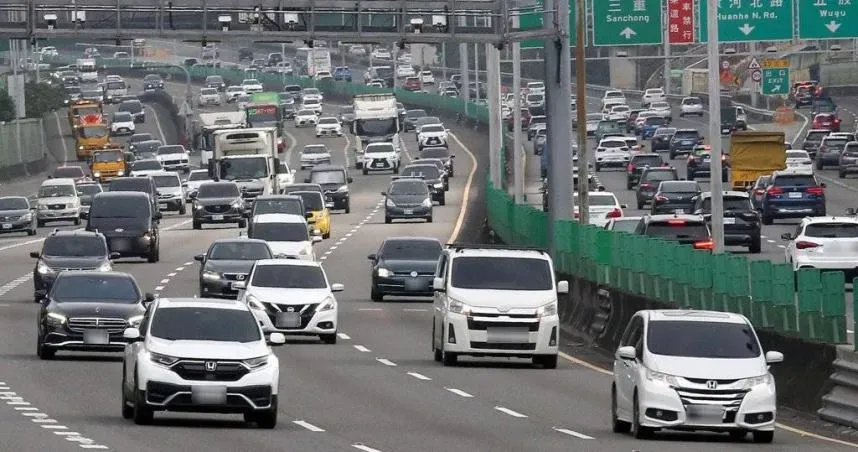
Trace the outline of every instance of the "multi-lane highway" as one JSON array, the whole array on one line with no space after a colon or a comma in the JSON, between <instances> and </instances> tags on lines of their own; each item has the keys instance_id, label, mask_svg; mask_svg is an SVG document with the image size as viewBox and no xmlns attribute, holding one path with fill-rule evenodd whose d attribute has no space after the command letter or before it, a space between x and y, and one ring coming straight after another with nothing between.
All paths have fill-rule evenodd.
<instances>
[{"instance_id":1,"label":"multi-lane highway","mask_svg":"<svg viewBox=\"0 0 858 452\"><path fill-rule=\"evenodd\" d=\"M120 451L237 450L280 451L448 451L453 450L624 451L628 450L678 452L694 448L710 451L775 450L799 452L844 450L844 445L779 429L772 446L729 441L726 436L667 434L660 440L645 442L611 432L608 413L610 376L569 356L556 370L537 369L515 361L463 361L462 367L443 367L432 360L430 345L432 306L424 300L392 299L379 304L369 300L370 270L366 255L373 252L383 238L395 236L432 236L444 241L453 240L468 211L461 206L469 196L469 176L478 171L475 157L486 152L485 136L450 125L458 168L444 207L435 206L435 223L384 223L380 193L388 186L389 175L352 173L352 214L334 214L332 236L319 245L318 253L332 282L344 283L345 291L340 294L340 333L337 345L298 341L277 349L281 364L280 425L273 431L248 428L235 416L157 415L154 426L140 427L120 418L120 365L117 356L97 355L84 357L62 354L54 362L36 359L36 307L32 302L32 286L27 277L33 269L26 252L38 248L37 238L0 237L1 286L0 291L0 354L0 451L99 449ZM195 295L198 284L196 263L191 259L216 238L239 235L236 228L207 226L201 231L192 231L187 217L164 216L160 263L121 262L116 268L132 273L147 291L158 291L162 297ZM334 152L335 163L348 163L348 138L316 139L311 130L287 127L295 145L283 156L295 165L299 147L323 140ZM183 97L183 86L167 84L174 97ZM417 147L410 132L404 141L411 152ZM160 121L165 135L174 134L168 121ZM158 134L151 115L145 131ZM38 180L26 182L37 188Z\"/></svg>"}]
</instances>

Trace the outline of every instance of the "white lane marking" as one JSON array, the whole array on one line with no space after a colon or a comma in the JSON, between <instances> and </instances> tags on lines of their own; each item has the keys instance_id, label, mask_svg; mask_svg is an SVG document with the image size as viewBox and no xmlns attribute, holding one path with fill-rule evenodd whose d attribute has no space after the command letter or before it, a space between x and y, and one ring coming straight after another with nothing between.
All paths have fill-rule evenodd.
<instances>
[{"instance_id":1,"label":"white lane marking","mask_svg":"<svg viewBox=\"0 0 858 452\"><path fill-rule=\"evenodd\" d=\"M376 358L377 361L382 364L387 365L385 366L395 367L398 365L397 364L385 358Z\"/></svg>"},{"instance_id":2,"label":"white lane marking","mask_svg":"<svg viewBox=\"0 0 858 452\"><path fill-rule=\"evenodd\" d=\"M146 108L150 110L153 116L162 143L167 143L157 112L154 108L148 105L145 105Z\"/></svg>"},{"instance_id":3,"label":"white lane marking","mask_svg":"<svg viewBox=\"0 0 858 452\"><path fill-rule=\"evenodd\" d=\"M80 436L80 433L76 432L66 431L58 431L54 432L54 434L62 436Z\"/></svg>"},{"instance_id":4,"label":"white lane marking","mask_svg":"<svg viewBox=\"0 0 858 452\"><path fill-rule=\"evenodd\" d=\"M177 275L177 273L176 272L172 272L167 275L169 277L173 277Z\"/></svg>"},{"instance_id":5,"label":"white lane marking","mask_svg":"<svg viewBox=\"0 0 858 452\"><path fill-rule=\"evenodd\" d=\"M27 406L31 405L30 403L22 400L17 400L15 401L9 401L8 400L7 405L18 406Z\"/></svg>"},{"instance_id":6,"label":"white lane marking","mask_svg":"<svg viewBox=\"0 0 858 452\"><path fill-rule=\"evenodd\" d=\"M785 246L783 245L777 245L777 247L784 249L785 249Z\"/></svg>"},{"instance_id":7,"label":"white lane marking","mask_svg":"<svg viewBox=\"0 0 858 452\"><path fill-rule=\"evenodd\" d=\"M166 284L171 280L169 279L162 279L160 282L160 284Z\"/></svg>"},{"instance_id":8,"label":"white lane marking","mask_svg":"<svg viewBox=\"0 0 858 452\"><path fill-rule=\"evenodd\" d=\"M174 269L178 272L180 272L184 270L184 268L185 267L181 266Z\"/></svg>"},{"instance_id":9,"label":"white lane marking","mask_svg":"<svg viewBox=\"0 0 858 452\"><path fill-rule=\"evenodd\" d=\"M452 393L465 398L473 398L474 396L462 390L454 388L450 388L446 387L444 389Z\"/></svg>"},{"instance_id":10,"label":"white lane marking","mask_svg":"<svg viewBox=\"0 0 858 452\"><path fill-rule=\"evenodd\" d=\"M428 309L416 308L403 308L403 311L408 312L428 312Z\"/></svg>"},{"instance_id":11,"label":"white lane marking","mask_svg":"<svg viewBox=\"0 0 858 452\"><path fill-rule=\"evenodd\" d=\"M165 286L161 285L162 286L156 286L154 289L155 292L159 292L163 290Z\"/></svg>"},{"instance_id":12,"label":"white lane marking","mask_svg":"<svg viewBox=\"0 0 858 452\"><path fill-rule=\"evenodd\" d=\"M1 247L0 246L0 251L3 251L23 246L37 243L41 243L45 239L43 238L39 238L41 239L26 240L28 241L19 242L8 245Z\"/></svg>"},{"instance_id":13,"label":"white lane marking","mask_svg":"<svg viewBox=\"0 0 858 452\"><path fill-rule=\"evenodd\" d=\"M291 162L291 156L293 151L297 144L297 138L289 132L284 128L283 132L285 137L289 140L289 145L285 152L285 162Z\"/></svg>"},{"instance_id":14,"label":"white lane marking","mask_svg":"<svg viewBox=\"0 0 858 452\"><path fill-rule=\"evenodd\" d=\"M350 336L344 333L337 333L337 336L341 339L346 340L350 340L351 338Z\"/></svg>"},{"instance_id":15,"label":"white lane marking","mask_svg":"<svg viewBox=\"0 0 858 452\"><path fill-rule=\"evenodd\" d=\"M81 444L80 447L86 449L109 449L107 446L98 444Z\"/></svg>"},{"instance_id":16,"label":"white lane marking","mask_svg":"<svg viewBox=\"0 0 858 452\"><path fill-rule=\"evenodd\" d=\"M330 247L326 254L329 254L338 248L338 246L336 245L334 245Z\"/></svg>"},{"instance_id":17,"label":"white lane marking","mask_svg":"<svg viewBox=\"0 0 858 452\"><path fill-rule=\"evenodd\" d=\"M302 420L294 420L293 423L306 429L313 432L325 432L325 430L321 428Z\"/></svg>"},{"instance_id":18,"label":"white lane marking","mask_svg":"<svg viewBox=\"0 0 858 452\"><path fill-rule=\"evenodd\" d=\"M425 381L429 381L433 380L431 378L416 372L407 372L407 374L419 380Z\"/></svg>"},{"instance_id":19,"label":"white lane marking","mask_svg":"<svg viewBox=\"0 0 858 452\"><path fill-rule=\"evenodd\" d=\"M347 237L347 238L352 236L354 234L350 232L346 234L345 237ZM367 218L369 218L368 216Z\"/></svg>"},{"instance_id":20,"label":"white lane marking","mask_svg":"<svg viewBox=\"0 0 858 452\"><path fill-rule=\"evenodd\" d=\"M184 265L187 266L191 265L194 263L192 262L185 262Z\"/></svg>"},{"instance_id":21,"label":"white lane marking","mask_svg":"<svg viewBox=\"0 0 858 452\"><path fill-rule=\"evenodd\" d=\"M450 135L468 155L472 163L472 167L469 173L461 200L461 204L459 213L448 243L455 243L457 240L467 214L473 180L478 168L477 160L475 156L470 150L456 135L451 133Z\"/></svg>"},{"instance_id":22,"label":"white lane marking","mask_svg":"<svg viewBox=\"0 0 858 452\"><path fill-rule=\"evenodd\" d=\"M45 429L52 430L63 430L68 429L68 427L63 425L53 424L42 424L41 427Z\"/></svg>"},{"instance_id":23,"label":"white lane marking","mask_svg":"<svg viewBox=\"0 0 858 452\"><path fill-rule=\"evenodd\" d=\"M374 312L383 311L383 308L359 308L358 311L367 311Z\"/></svg>"},{"instance_id":24,"label":"white lane marking","mask_svg":"<svg viewBox=\"0 0 858 452\"><path fill-rule=\"evenodd\" d=\"M60 135L60 141L62 145L63 149L63 164L65 165L68 161L68 147L61 122L58 114L55 110L53 114L57 123L58 132Z\"/></svg>"},{"instance_id":25,"label":"white lane marking","mask_svg":"<svg viewBox=\"0 0 858 452\"><path fill-rule=\"evenodd\" d=\"M328 256L321 256L323 257L319 258L321 260L326 260Z\"/></svg>"},{"instance_id":26,"label":"white lane marking","mask_svg":"<svg viewBox=\"0 0 858 452\"><path fill-rule=\"evenodd\" d=\"M347 134L342 135L344 136L346 142L343 149L344 160L345 162L345 167L348 168L350 167L350 162L348 150L349 150L351 142Z\"/></svg>"},{"instance_id":27,"label":"white lane marking","mask_svg":"<svg viewBox=\"0 0 858 452\"><path fill-rule=\"evenodd\" d=\"M362 352L366 353L372 351L366 347L362 345L354 345L354 348L361 352Z\"/></svg>"},{"instance_id":28,"label":"white lane marking","mask_svg":"<svg viewBox=\"0 0 858 452\"><path fill-rule=\"evenodd\" d=\"M568 435L581 439L588 440L593 440L594 438L590 436L571 430L562 428L553 427L553 430Z\"/></svg>"},{"instance_id":29,"label":"white lane marking","mask_svg":"<svg viewBox=\"0 0 858 452\"><path fill-rule=\"evenodd\" d=\"M48 415L44 413L40 412L35 412L32 411L28 412L20 413L24 416L31 417L48 417Z\"/></svg>"},{"instance_id":30,"label":"white lane marking","mask_svg":"<svg viewBox=\"0 0 858 452\"><path fill-rule=\"evenodd\" d=\"M33 276L31 272L15 279L7 283L0 287L0 297L15 289L19 286L30 280Z\"/></svg>"},{"instance_id":31,"label":"white lane marking","mask_svg":"<svg viewBox=\"0 0 858 452\"><path fill-rule=\"evenodd\" d=\"M31 421L35 423L48 423L53 424L58 422L57 420L49 418L32 418Z\"/></svg>"},{"instance_id":32,"label":"white lane marking","mask_svg":"<svg viewBox=\"0 0 858 452\"><path fill-rule=\"evenodd\" d=\"M770 243L777 243L773 240L767 239L767 242Z\"/></svg>"},{"instance_id":33,"label":"white lane marking","mask_svg":"<svg viewBox=\"0 0 858 452\"><path fill-rule=\"evenodd\" d=\"M39 409L35 407L27 406L17 406L13 408L18 411L39 411ZM25 414L26 416L26 413L22 413Z\"/></svg>"},{"instance_id":34,"label":"white lane marking","mask_svg":"<svg viewBox=\"0 0 858 452\"><path fill-rule=\"evenodd\" d=\"M528 416L505 407L499 406L494 407L494 409L498 411L513 417L520 418L527 418Z\"/></svg>"},{"instance_id":35,"label":"white lane marking","mask_svg":"<svg viewBox=\"0 0 858 452\"><path fill-rule=\"evenodd\" d=\"M365 452L382 452L382 451L370 447L363 444L357 443L358 444L353 444L352 447L361 450Z\"/></svg>"}]
</instances>

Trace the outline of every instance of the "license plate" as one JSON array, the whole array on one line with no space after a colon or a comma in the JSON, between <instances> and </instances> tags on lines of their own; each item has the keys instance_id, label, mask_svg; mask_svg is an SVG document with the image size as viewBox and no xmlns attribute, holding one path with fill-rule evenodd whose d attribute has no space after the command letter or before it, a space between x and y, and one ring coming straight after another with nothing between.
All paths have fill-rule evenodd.
<instances>
[{"instance_id":1,"label":"license plate","mask_svg":"<svg viewBox=\"0 0 858 452\"><path fill-rule=\"evenodd\" d=\"M105 345L109 343L109 333L105 330L85 330L83 339L84 343L88 345Z\"/></svg>"},{"instance_id":2,"label":"license plate","mask_svg":"<svg viewBox=\"0 0 858 452\"><path fill-rule=\"evenodd\" d=\"M723 224L735 224L736 222L735 218L724 218Z\"/></svg>"},{"instance_id":3,"label":"license plate","mask_svg":"<svg viewBox=\"0 0 858 452\"><path fill-rule=\"evenodd\" d=\"M790 198L800 198L802 197L802 193L800 192L790 192L788 196Z\"/></svg>"},{"instance_id":4,"label":"license plate","mask_svg":"<svg viewBox=\"0 0 858 452\"><path fill-rule=\"evenodd\" d=\"M409 215L413 214L413 210L411 209L404 209L404 213L405 215Z\"/></svg>"},{"instance_id":5,"label":"license plate","mask_svg":"<svg viewBox=\"0 0 858 452\"><path fill-rule=\"evenodd\" d=\"M239 290L239 289L237 286L236 288L237 282L230 282L230 288L233 290Z\"/></svg>"},{"instance_id":6,"label":"license plate","mask_svg":"<svg viewBox=\"0 0 858 452\"><path fill-rule=\"evenodd\" d=\"M219 221L224 219L224 216L222 215L213 215L212 218L215 221Z\"/></svg>"},{"instance_id":7,"label":"license plate","mask_svg":"<svg viewBox=\"0 0 858 452\"><path fill-rule=\"evenodd\" d=\"M702 161L705 163L711 163L711 159L707 158Z\"/></svg>"},{"instance_id":8,"label":"license plate","mask_svg":"<svg viewBox=\"0 0 858 452\"><path fill-rule=\"evenodd\" d=\"M197 405L225 405L227 401L227 386L192 386L191 390L192 394L192 402Z\"/></svg>"},{"instance_id":9,"label":"license plate","mask_svg":"<svg viewBox=\"0 0 858 452\"><path fill-rule=\"evenodd\" d=\"M515 328L487 327L487 342L492 343L524 343L529 341L529 333L527 328L513 327Z\"/></svg>"},{"instance_id":10,"label":"license plate","mask_svg":"<svg viewBox=\"0 0 858 452\"><path fill-rule=\"evenodd\" d=\"M425 279L421 280L420 278L412 278L405 281L405 287L406 291L413 292L417 292L422 291L427 289L427 283Z\"/></svg>"},{"instance_id":11,"label":"license plate","mask_svg":"<svg viewBox=\"0 0 858 452\"><path fill-rule=\"evenodd\" d=\"M725 411L722 406L708 405L688 405L686 408L686 412L689 419L700 422L711 423L721 423L723 420Z\"/></svg>"},{"instance_id":12,"label":"license plate","mask_svg":"<svg viewBox=\"0 0 858 452\"><path fill-rule=\"evenodd\" d=\"M373 166L373 167L380 168L384 166L384 164L382 163L375 163Z\"/></svg>"},{"instance_id":13,"label":"license plate","mask_svg":"<svg viewBox=\"0 0 858 452\"><path fill-rule=\"evenodd\" d=\"M2 223L2 228L5 229L12 229L12 224L10 224L4 223L3 225Z\"/></svg>"},{"instance_id":14,"label":"license plate","mask_svg":"<svg viewBox=\"0 0 858 452\"><path fill-rule=\"evenodd\" d=\"M301 323L300 313L296 312L278 312L275 317L275 327L279 329L288 329L299 328Z\"/></svg>"}]
</instances>

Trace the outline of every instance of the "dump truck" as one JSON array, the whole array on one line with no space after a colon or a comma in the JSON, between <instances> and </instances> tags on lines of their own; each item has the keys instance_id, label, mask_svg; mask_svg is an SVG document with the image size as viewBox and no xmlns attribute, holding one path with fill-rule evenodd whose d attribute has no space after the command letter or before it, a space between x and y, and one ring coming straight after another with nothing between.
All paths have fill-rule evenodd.
<instances>
[{"instance_id":1,"label":"dump truck","mask_svg":"<svg viewBox=\"0 0 858 452\"><path fill-rule=\"evenodd\" d=\"M78 100L69 106L68 114L69 126L73 130L81 124L82 118L87 117L91 121L93 115L98 116L98 121L102 121L103 111L102 105L101 103L88 100Z\"/></svg>"},{"instance_id":2,"label":"dump truck","mask_svg":"<svg viewBox=\"0 0 858 452\"><path fill-rule=\"evenodd\" d=\"M731 176L733 189L745 191L755 183L760 176L769 175L778 170L786 169L786 155L785 134L781 132L737 131L732 134L729 155L729 171Z\"/></svg>"},{"instance_id":3,"label":"dump truck","mask_svg":"<svg viewBox=\"0 0 858 452\"><path fill-rule=\"evenodd\" d=\"M110 143L102 149L93 151L90 161L90 171L93 177L102 183L106 182L114 178L124 176L129 173L128 162L128 158L120 143Z\"/></svg>"},{"instance_id":4,"label":"dump truck","mask_svg":"<svg viewBox=\"0 0 858 452\"><path fill-rule=\"evenodd\" d=\"M73 134L75 138L75 149L78 160L85 160L91 157L93 152L99 150L103 149L110 143L110 131L109 127L103 120L103 116L95 114L91 114L81 117L80 123L74 130Z\"/></svg>"}]
</instances>

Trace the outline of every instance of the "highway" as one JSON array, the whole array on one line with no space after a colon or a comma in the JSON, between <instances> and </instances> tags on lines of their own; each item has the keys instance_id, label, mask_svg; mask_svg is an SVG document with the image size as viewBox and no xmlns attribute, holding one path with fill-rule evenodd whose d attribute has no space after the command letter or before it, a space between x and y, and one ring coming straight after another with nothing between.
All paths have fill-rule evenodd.
<instances>
[{"instance_id":1,"label":"highway","mask_svg":"<svg viewBox=\"0 0 858 452\"><path fill-rule=\"evenodd\" d=\"M609 426L610 377L568 356L556 370L535 369L520 362L464 360L462 367L448 368L434 362L430 352L431 304L424 300L392 300L377 304L369 300L370 267L365 256L374 251L384 236L431 236L447 241L454 237L465 214L461 202L469 197L468 176L478 171L471 156L485 153L485 136L450 125L458 168L444 207L435 206L435 223L383 223L379 192L386 188L390 176L379 174L364 176L352 170L352 214L334 214L332 237L317 246L331 281L345 284L346 290L340 294L340 333L337 345L295 341L277 350L281 363L280 425L272 431L247 428L234 416L159 414L153 427L140 427L120 418L120 363L116 355L60 355L56 361L40 361L35 355L36 331L31 282L22 279L33 270L26 253L39 247L29 239L7 238L0 245L3 285L0 289L0 327L5 339L0 345L0 401L0 450L64 450L171 451L192 449L211 451L395 451L510 450L617 452L627 450L677 452L695 448L710 451L844 451L844 445L779 429L772 446L729 441L727 436L667 433L648 443L612 433ZM121 262L116 268L132 273L146 291L158 291L162 297L195 295L198 266L191 257L203 251L213 239L238 235L236 228L207 226L201 231L191 231L189 219L167 214L162 224L161 263ZM283 156L295 164L300 145L322 141L335 151L335 163L347 163L347 138L316 139L311 130L288 126L295 146ZM167 84L173 96L183 97L183 85ZM166 136L174 136L171 123L160 122ZM416 148L412 134L405 134L407 149Z\"/></svg>"}]
</instances>

